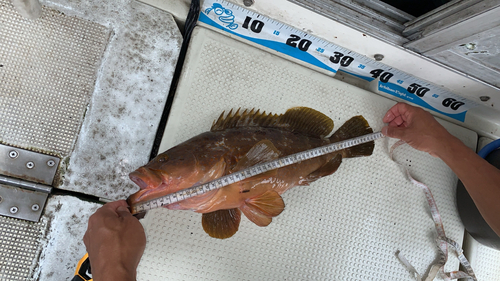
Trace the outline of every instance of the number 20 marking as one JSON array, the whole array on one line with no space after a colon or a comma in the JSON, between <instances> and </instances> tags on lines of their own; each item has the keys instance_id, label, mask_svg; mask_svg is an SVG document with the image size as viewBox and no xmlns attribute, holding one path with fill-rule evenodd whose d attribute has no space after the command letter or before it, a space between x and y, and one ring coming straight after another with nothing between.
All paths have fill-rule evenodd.
<instances>
[{"instance_id":1,"label":"number 20 marking","mask_svg":"<svg viewBox=\"0 0 500 281\"><path fill-rule=\"evenodd\" d=\"M291 33L290 38L287 39L286 44L292 47L298 47L299 50L303 51L307 51L310 46L311 46L312 42L312 41L305 39L300 39L302 38L296 35L292 34ZM298 44L295 42L299 41Z\"/></svg>"}]
</instances>

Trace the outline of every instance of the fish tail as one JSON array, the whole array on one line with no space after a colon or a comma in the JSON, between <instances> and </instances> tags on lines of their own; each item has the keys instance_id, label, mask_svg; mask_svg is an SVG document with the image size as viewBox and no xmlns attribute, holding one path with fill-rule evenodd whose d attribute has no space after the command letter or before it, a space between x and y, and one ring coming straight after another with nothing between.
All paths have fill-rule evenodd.
<instances>
[{"instance_id":1,"label":"fish tail","mask_svg":"<svg viewBox=\"0 0 500 281\"><path fill-rule=\"evenodd\" d=\"M361 116L355 116L350 119L343 124L330 138L331 143L337 142L364 135L374 132L365 118ZM362 144L349 148L343 150L341 155L345 158L348 158L364 156L369 156L373 153L374 145L374 141Z\"/></svg>"}]
</instances>

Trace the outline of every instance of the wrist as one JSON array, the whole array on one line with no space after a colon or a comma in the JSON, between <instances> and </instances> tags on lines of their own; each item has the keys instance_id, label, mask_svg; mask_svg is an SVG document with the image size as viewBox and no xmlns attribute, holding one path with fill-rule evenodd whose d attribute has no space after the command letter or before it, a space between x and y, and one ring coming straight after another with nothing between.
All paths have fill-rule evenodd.
<instances>
[{"instance_id":1,"label":"wrist","mask_svg":"<svg viewBox=\"0 0 500 281\"><path fill-rule=\"evenodd\" d=\"M115 264L111 264L102 266L96 268L92 267L92 275L94 281L136 281L136 269L127 268L121 264L117 263Z\"/></svg>"},{"instance_id":2,"label":"wrist","mask_svg":"<svg viewBox=\"0 0 500 281\"><path fill-rule=\"evenodd\" d=\"M450 134L446 139L442 140L439 141L440 145L438 146L434 152L434 156L435 155L441 159L446 162L450 161L454 157L455 157L457 153L462 154L464 149L470 150L459 140L459 139Z\"/></svg>"}]
</instances>

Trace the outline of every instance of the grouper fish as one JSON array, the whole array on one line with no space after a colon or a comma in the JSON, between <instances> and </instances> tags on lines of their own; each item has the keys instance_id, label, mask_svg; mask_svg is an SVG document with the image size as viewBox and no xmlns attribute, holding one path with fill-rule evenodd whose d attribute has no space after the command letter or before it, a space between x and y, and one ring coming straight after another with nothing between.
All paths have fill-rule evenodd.
<instances>
[{"instance_id":1,"label":"grouper fish","mask_svg":"<svg viewBox=\"0 0 500 281\"><path fill-rule=\"evenodd\" d=\"M331 137L327 138L335 126L330 118L314 109L303 107L294 107L280 115L250 110L222 113L214 123L209 131L196 136L160 154L145 166L141 167L129 175L130 179L139 186L140 190L128 198L128 204L137 204L216 179L222 176L271 160L331 143L371 133L373 132L368 123L361 115L353 117L342 125ZM322 177L333 174L338 168L344 158L372 155L374 147L374 141L270 171L210 192L166 206L170 210L191 210L202 214L202 227L211 237L223 239L233 236L238 230L242 213L258 226L266 226L284 210L285 205L281 195L294 186L308 185Z\"/></svg>"}]
</instances>

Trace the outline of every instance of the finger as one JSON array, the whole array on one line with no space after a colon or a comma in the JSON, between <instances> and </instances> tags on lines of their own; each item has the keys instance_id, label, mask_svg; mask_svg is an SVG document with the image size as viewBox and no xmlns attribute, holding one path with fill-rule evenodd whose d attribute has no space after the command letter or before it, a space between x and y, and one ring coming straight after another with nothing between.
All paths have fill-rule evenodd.
<instances>
[{"instance_id":1,"label":"finger","mask_svg":"<svg viewBox=\"0 0 500 281\"><path fill-rule=\"evenodd\" d=\"M109 203L99 208L89 219L89 224L95 224L105 219L106 218L115 218L119 216L116 212L116 207L108 206Z\"/></svg>"},{"instance_id":2,"label":"finger","mask_svg":"<svg viewBox=\"0 0 500 281\"><path fill-rule=\"evenodd\" d=\"M391 127L398 127L402 126L405 122L401 117L402 116L399 116L388 124Z\"/></svg>"},{"instance_id":3,"label":"finger","mask_svg":"<svg viewBox=\"0 0 500 281\"><path fill-rule=\"evenodd\" d=\"M125 200L118 200L120 201L111 202L107 203L96 211L96 214L101 217L110 217L108 216L118 217L119 215L116 210L121 206L126 208L129 206L128 205Z\"/></svg>"},{"instance_id":4,"label":"finger","mask_svg":"<svg viewBox=\"0 0 500 281\"><path fill-rule=\"evenodd\" d=\"M117 200L119 201L110 202L105 204L103 207L108 208L114 211L120 206L128 207L128 205L126 201L124 200Z\"/></svg>"},{"instance_id":5,"label":"finger","mask_svg":"<svg viewBox=\"0 0 500 281\"><path fill-rule=\"evenodd\" d=\"M392 121L396 117L401 115L399 109L398 110L399 104L399 103L390 108L387 112L385 116L383 117L383 121L384 123L388 123Z\"/></svg>"},{"instance_id":6,"label":"finger","mask_svg":"<svg viewBox=\"0 0 500 281\"><path fill-rule=\"evenodd\" d=\"M131 212L130 211L127 207L123 206L119 206L116 210L116 214L117 213L119 217L127 217L132 216Z\"/></svg>"},{"instance_id":7,"label":"finger","mask_svg":"<svg viewBox=\"0 0 500 281\"><path fill-rule=\"evenodd\" d=\"M405 129L396 127L394 127L386 126L382 128L382 132L383 134L392 138L394 138L403 139L405 134Z\"/></svg>"},{"instance_id":8,"label":"finger","mask_svg":"<svg viewBox=\"0 0 500 281\"><path fill-rule=\"evenodd\" d=\"M395 109L396 111L397 109L397 113L395 113L396 116L400 116L405 122L411 122L411 117L415 112L418 108L405 103L399 102L401 103L396 104Z\"/></svg>"},{"instance_id":9,"label":"finger","mask_svg":"<svg viewBox=\"0 0 500 281\"><path fill-rule=\"evenodd\" d=\"M395 117L395 116L390 110L388 111L387 112L383 118L383 120L381 120L385 123L388 123L392 121Z\"/></svg>"},{"instance_id":10,"label":"finger","mask_svg":"<svg viewBox=\"0 0 500 281\"><path fill-rule=\"evenodd\" d=\"M401 117L403 116L398 116L395 120L394 118L394 122L399 126L405 122L405 120Z\"/></svg>"}]
</instances>

